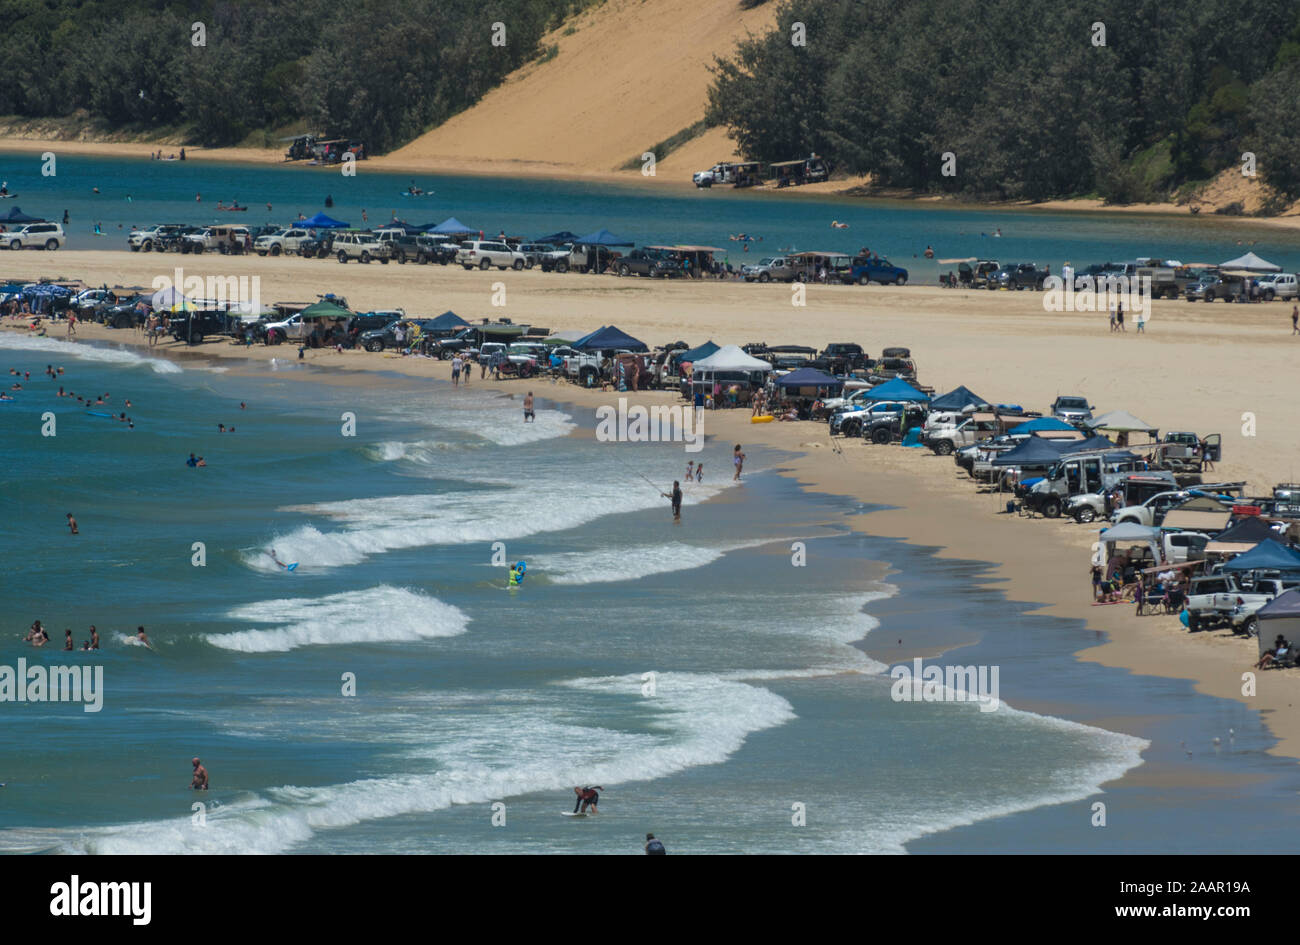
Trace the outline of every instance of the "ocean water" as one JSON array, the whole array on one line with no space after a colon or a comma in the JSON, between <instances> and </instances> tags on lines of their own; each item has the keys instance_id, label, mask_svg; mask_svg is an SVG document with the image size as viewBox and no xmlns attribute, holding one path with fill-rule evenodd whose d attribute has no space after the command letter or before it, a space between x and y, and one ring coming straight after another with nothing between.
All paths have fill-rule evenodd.
<instances>
[{"instance_id":1,"label":"ocean water","mask_svg":"<svg viewBox=\"0 0 1300 945\"><path fill-rule=\"evenodd\" d=\"M638 852L645 831L662 835L673 853L1214 849L1288 849L1295 831L1279 827L1294 796L1293 767L1263 754L1272 741L1247 708L1198 695L1179 681L1151 680L1072 661L1068 654L1094 637L1073 622L1033 616L979 580L985 565L936 559L925 550L848 531L843 519L862 507L846 499L806 494L778 472L781 455L752 449L743 485L727 480L729 444L711 441L694 457L669 444L603 444L588 436L592 412L542 401L536 425L523 426L517 398L378 374L359 387L297 365L173 363L122 350L0 334L0 367L34 372L15 402L0 403L0 477L5 565L0 591L0 664L102 665L104 706L0 703L0 851L82 853ZM960 642L945 661L1001 665L1001 707L893 701L883 653L896 637L910 648ZM130 397L134 431L52 396L57 386L107 395L113 411ZM689 486L680 525L657 490L702 456L706 482ZM1116 778L1179 766L1205 789L1160 791ZM574 784L604 786L600 817L570 820ZM80 642L93 622L104 641L99 653L60 653L64 627ZM20 637L36 617L50 629L53 649L33 650ZM524 586L509 590L497 553L529 564ZM212 791L188 790L192 755L209 768ZM1115 827L1089 829L1091 803L1108 802ZM67 369L57 384L40 375L48 363ZM153 650L134 644L135 626L145 625ZM343 414L355 414L356 436L342 435ZM65 512L75 513L82 534L67 534ZM185 466L190 451L206 457L205 469ZM50 411L57 435L41 435Z\"/></svg>"},{"instance_id":2,"label":"ocean water","mask_svg":"<svg viewBox=\"0 0 1300 945\"><path fill-rule=\"evenodd\" d=\"M978 208L802 194L783 195L719 188L703 191L667 186L668 178L644 178L635 185L417 174L429 197L402 197L413 175L379 172L360 162L355 177L345 177L336 169L221 164L202 161L171 162L58 154L55 176L43 176L40 153L0 152L0 174L18 196L0 210L19 205L26 213L58 221L67 210L70 249L124 248L130 227L155 223L287 223L323 211L354 226L374 226L396 217L414 224L437 223L451 215L492 237L499 232L533 238L566 229L582 235L603 226L639 244L687 243L720 246L734 265L783 251L812 250L852 253L864 245L910 270L912 282L934 283L942 267L922 256L927 245L941 258L977 257L1050 264L1057 273L1065 260L1079 267L1095 262L1131 260L1139 256L1163 256L1191 263L1219 263L1251 249L1288 270L1300 270L1300 233L1212 215L1145 215ZM249 206L245 213L216 212L217 200ZM757 238L747 253L729 238L742 233ZM848 230L831 229L832 219L851 223ZM93 234L97 222L105 235Z\"/></svg>"}]
</instances>

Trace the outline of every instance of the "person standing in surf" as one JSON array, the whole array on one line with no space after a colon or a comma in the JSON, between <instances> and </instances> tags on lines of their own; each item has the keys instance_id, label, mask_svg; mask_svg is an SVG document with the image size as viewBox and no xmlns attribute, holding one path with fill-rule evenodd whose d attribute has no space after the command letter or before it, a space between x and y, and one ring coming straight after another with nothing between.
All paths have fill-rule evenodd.
<instances>
[{"instance_id":1,"label":"person standing in surf","mask_svg":"<svg viewBox=\"0 0 1300 945\"><path fill-rule=\"evenodd\" d=\"M743 463L746 455L742 452L740 444L736 444L733 453L733 461L735 468L735 472L733 478L734 481L738 481L741 477L743 469Z\"/></svg>"},{"instance_id":2,"label":"person standing in surf","mask_svg":"<svg viewBox=\"0 0 1300 945\"><path fill-rule=\"evenodd\" d=\"M533 392L529 391L524 400L524 422L535 422L534 401Z\"/></svg>"},{"instance_id":3,"label":"person standing in surf","mask_svg":"<svg viewBox=\"0 0 1300 945\"><path fill-rule=\"evenodd\" d=\"M192 758L193 774L191 785L192 789L205 791L209 790L210 785L208 772L201 762L199 757Z\"/></svg>"},{"instance_id":4,"label":"person standing in surf","mask_svg":"<svg viewBox=\"0 0 1300 945\"><path fill-rule=\"evenodd\" d=\"M589 807L592 814L598 814L597 806L599 798L598 791L605 790L600 786L588 786L586 787L575 787L574 791L577 796L575 804L574 813L586 813Z\"/></svg>"},{"instance_id":5,"label":"person standing in surf","mask_svg":"<svg viewBox=\"0 0 1300 945\"><path fill-rule=\"evenodd\" d=\"M675 521L680 521L681 515L682 493L679 481L674 480L672 493L661 493L665 498L670 498L673 515Z\"/></svg>"}]
</instances>

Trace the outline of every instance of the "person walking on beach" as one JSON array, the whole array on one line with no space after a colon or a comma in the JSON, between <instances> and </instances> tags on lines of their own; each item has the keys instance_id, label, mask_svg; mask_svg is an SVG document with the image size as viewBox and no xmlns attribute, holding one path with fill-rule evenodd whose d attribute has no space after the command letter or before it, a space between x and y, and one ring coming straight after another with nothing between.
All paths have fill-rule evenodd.
<instances>
[{"instance_id":1,"label":"person walking on beach","mask_svg":"<svg viewBox=\"0 0 1300 945\"><path fill-rule=\"evenodd\" d=\"M1291 318L1293 328L1292 335L1300 334L1300 305L1293 305L1293 310Z\"/></svg>"},{"instance_id":2,"label":"person walking on beach","mask_svg":"<svg viewBox=\"0 0 1300 945\"><path fill-rule=\"evenodd\" d=\"M733 462L735 469L733 481L739 481L742 474L745 455L741 450L741 444L736 444L733 451Z\"/></svg>"},{"instance_id":3,"label":"person walking on beach","mask_svg":"<svg viewBox=\"0 0 1300 945\"><path fill-rule=\"evenodd\" d=\"M665 498L670 498L673 515L675 521L680 521L681 514L682 492L679 481L675 480L671 494L667 493L661 493Z\"/></svg>"},{"instance_id":4,"label":"person walking on beach","mask_svg":"<svg viewBox=\"0 0 1300 945\"><path fill-rule=\"evenodd\" d=\"M1124 320L1124 311L1122 300L1117 303L1116 318L1116 322L1117 330L1121 332L1126 332Z\"/></svg>"},{"instance_id":5,"label":"person walking on beach","mask_svg":"<svg viewBox=\"0 0 1300 945\"><path fill-rule=\"evenodd\" d=\"M191 785L192 789L205 791L209 790L210 785L208 772L201 762L199 757L192 758L193 774Z\"/></svg>"},{"instance_id":6,"label":"person walking on beach","mask_svg":"<svg viewBox=\"0 0 1300 945\"><path fill-rule=\"evenodd\" d=\"M1137 333L1145 333L1146 318L1144 317L1143 313L1139 312L1136 317Z\"/></svg>"},{"instance_id":7,"label":"person walking on beach","mask_svg":"<svg viewBox=\"0 0 1300 945\"><path fill-rule=\"evenodd\" d=\"M524 400L524 422L535 422L534 401L533 392L529 391Z\"/></svg>"},{"instance_id":8,"label":"person walking on beach","mask_svg":"<svg viewBox=\"0 0 1300 945\"><path fill-rule=\"evenodd\" d=\"M462 363L461 359L458 354L452 361L452 378L454 386L458 386Z\"/></svg>"},{"instance_id":9,"label":"person walking on beach","mask_svg":"<svg viewBox=\"0 0 1300 945\"><path fill-rule=\"evenodd\" d=\"M696 466L696 474L695 481L698 483L702 483L702 479L703 463L699 462Z\"/></svg>"},{"instance_id":10,"label":"person walking on beach","mask_svg":"<svg viewBox=\"0 0 1300 945\"><path fill-rule=\"evenodd\" d=\"M685 478L687 482L693 481L694 473L694 460L689 460L687 468Z\"/></svg>"}]
</instances>

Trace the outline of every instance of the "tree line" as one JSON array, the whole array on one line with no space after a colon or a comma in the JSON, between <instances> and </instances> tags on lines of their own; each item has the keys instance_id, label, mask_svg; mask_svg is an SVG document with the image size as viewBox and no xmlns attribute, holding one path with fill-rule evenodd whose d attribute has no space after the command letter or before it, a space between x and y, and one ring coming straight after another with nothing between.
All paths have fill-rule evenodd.
<instances>
[{"instance_id":1,"label":"tree line","mask_svg":"<svg viewBox=\"0 0 1300 945\"><path fill-rule=\"evenodd\" d=\"M363 140L372 152L384 152L407 142L471 105L512 71L537 56L542 35L594 0L300 0L285 4L271 0L0 0L0 57L10 81L0 84L0 114L28 117L60 117L83 111L113 127L175 129L189 140L212 146L238 144L251 134L295 125ZM201 22L203 45L195 45L195 24Z\"/></svg>"},{"instance_id":2,"label":"tree line","mask_svg":"<svg viewBox=\"0 0 1300 945\"><path fill-rule=\"evenodd\" d=\"M1048 0L781 0L772 32L743 40L732 56L716 60L706 121L727 126L746 158L771 162L819 152L845 172L871 175L880 186L985 198L1043 200L1051 197L1095 194L1114 202L1160 199L1254 155L1258 175L1287 198L1300 197L1300 125L1294 111L1300 96L1300 16L1291 0L1097 0L1083 9Z\"/></svg>"}]
</instances>

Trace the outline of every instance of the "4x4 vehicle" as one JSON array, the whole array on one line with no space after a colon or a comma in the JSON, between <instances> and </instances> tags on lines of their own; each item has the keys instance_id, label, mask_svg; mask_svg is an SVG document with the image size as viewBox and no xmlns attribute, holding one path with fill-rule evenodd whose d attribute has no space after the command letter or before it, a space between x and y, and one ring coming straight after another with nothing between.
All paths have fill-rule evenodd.
<instances>
[{"instance_id":1,"label":"4x4 vehicle","mask_svg":"<svg viewBox=\"0 0 1300 945\"><path fill-rule=\"evenodd\" d=\"M207 336L223 334L228 331L228 319L225 313L213 311L195 311L170 316L168 326L173 337L178 341L193 345L202 343Z\"/></svg>"},{"instance_id":2,"label":"4x4 vehicle","mask_svg":"<svg viewBox=\"0 0 1300 945\"><path fill-rule=\"evenodd\" d=\"M763 283L773 281L794 282L798 276L798 272L795 266L787 258L779 256L763 258L758 263L745 266L741 270L743 279L748 282L756 281Z\"/></svg>"},{"instance_id":3,"label":"4x4 vehicle","mask_svg":"<svg viewBox=\"0 0 1300 945\"><path fill-rule=\"evenodd\" d=\"M12 250L27 248L34 248L48 250L57 250L67 241L60 223L31 223L14 230L0 233L0 244Z\"/></svg>"},{"instance_id":4,"label":"4x4 vehicle","mask_svg":"<svg viewBox=\"0 0 1300 945\"><path fill-rule=\"evenodd\" d=\"M1279 273L1261 276L1256 280L1264 301L1272 301L1276 299L1293 300L1300 297L1300 286L1295 273Z\"/></svg>"},{"instance_id":5,"label":"4x4 vehicle","mask_svg":"<svg viewBox=\"0 0 1300 945\"><path fill-rule=\"evenodd\" d=\"M846 283L856 283L864 286L870 283L904 285L908 278L908 270L894 265L886 258L859 256L853 259L849 268L842 273L841 278Z\"/></svg>"},{"instance_id":6,"label":"4x4 vehicle","mask_svg":"<svg viewBox=\"0 0 1300 945\"><path fill-rule=\"evenodd\" d=\"M1085 397L1074 395L1061 395L1056 398L1049 409L1049 416L1059 419L1071 424L1077 424L1092 418L1093 405L1089 404Z\"/></svg>"},{"instance_id":7,"label":"4x4 vehicle","mask_svg":"<svg viewBox=\"0 0 1300 945\"><path fill-rule=\"evenodd\" d=\"M454 260L468 270L477 267L483 270L487 270L493 267L503 270L510 268L518 270L525 268L527 260L524 254L511 248L507 243L498 241L466 241L461 243Z\"/></svg>"},{"instance_id":8,"label":"4x4 vehicle","mask_svg":"<svg viewBox=\"0 0 1300 945\"><path fill-rule=\"evenodd\" d=\"M329 258L332 254L333 241L335 236L334 231L325 231L314 237L310 237L302 241L299 245L299 255L303 258Z\"/></svg>"},{"instance_id":9,"label":"4x4 vehicle","mask_svg":"<svg viewBox=\"0 0 1300 945\"><path fill-rule=\"evenodd\" d=\"M1231 626L1235 632L1257 635L1259 622L1256 614L1259 609L1286 590L1297 585L1300 581L1287 578L1265 578L1253 579L1245 575L1239 576L1230 572L1192 578L1187 601L1189 631L1194 631L1221 626Z\"/></svg>"},{"instance_id":10,"label":"4x4 vehicle","mask_svg":"<svg viewBox=\"0 0 1300 945\"><path fill-rule=\"evenodd\" d=\"M1173 490L1177 484L1172 473L1165 471L1144 471L1130 474L1112 485L1106 486L1099 485L1095 490L1080 493L1067 497L1065 510L1077 523L1084 524L1106 517L1108 498L1118 490L1122 493L1123 506L1139 505L1159 494Z\"/></svg>"},{"instance_id":11,"label":"4x4 vehicle","mask_svg":"<svg viewBox=\"0 0 1300 945\"><path fill-rule=\"evenodd\" d=\"M948 424L941 424L922 430L922 443L929 447L936 455L950 455L960 448L971 446L997 434L1001 426L994 415L984 413L977 415L968 416Z\"/></svg>"},{"instance_id":12,"label":"4x4 vehicle","mask_svg":"<svg viewBox=\"0 0 1300 945\"><path fill-rule=\"evenodd\" d=\"M669 277L681 270L664 251L660 250L638 248L617 260L616 272L618 276L630 276Z\"/></svg>"},{"instance_id":13,"label":"4x4 vehicle","mask_svg":"<svg viewBox=\"0 0 1300 945\"><path fill-rule=\"evenodd\" d=\"M310 238L310 233L307 229L292 227L280 230L273 234L259 236L255 240L253 246L255 252L260 256L278 256L282 254L299 252L302 243Z\"/></svg>"},{"instance_id":14,"label":"4x4 vehicle","mask_svg":"<svg viewBox=\"0 0 1300 945\"><path fill-rule=\"evenodd\" d=\"M382 243L370 232L341 232L334 235L332 252L341 264L346 264L350 258L367 264L376 258L383 264L388 264L391 251L391 244Z\"/></svg>"},{"instance_id":15,"label":"4x4 vehicle","mask_svg":"<svg viewBox=\"0 0 1300 945\"><path fill-rule=\"evenodd\" d=\"M168 239L183 232L187 228L180 224L161 224L138 230L132 230L128 236L128 244L131 252L149 252L156 249L161 250Z\"/></svg>"},{"instance_id":16,"label":"4x4 vehicle","mask_svg":"<svg viewBox=\"0 0 1300 945\"><path fill-rule=\"evenodd\" d=\"M551 271L557 269L562 262L567 271L569 256L569 249L557 247L548 243L524 243L517 248L525 256L525 268L539 267L544 271Z\"/></svg>"},{"instance_id":17,"label":"4x4 vehicle","mask_svg":"<svg viewBox=\"0 0 1300 945\"><path fill-rule=\"evenodd\" d=\"M1027 263L1007 264L990 276L988 283L990 289L1003 288L1021 290L1028 288L1042 290L1047 275L1046 271L1037 269L1033 264Z\"/></svg>"},{"instance_id":18,"label":"4x4 vehicle","mask_svg":"<svg viewBox=\"0 0 1300 945\"><path fill-rule=\"evenodd\" d=\"M832 436L839 434L850 437L860 436L869 424L885 416L894 416L901 415L906 405L902 402L883 401L870 404L860 408L851 407L837 411L831 415L829 422L829 431Z\"/></svg>"},{"instance_id":19,"label":"4x4 vehicle","mask_svg":"<svg viewBox=\"0 0 1300 945\"><path fill-rule=\"evenodd\" d=\"M869 358L860 345L853 343L830 343L810 365L837 375L843 375L853 370L866 369Z\"/></svg>"},{"instance_id":20,"label":"4x4 vehicle","mask_svg":"<svg viewBox=\"0 0 1300 945\"><path fill-rule=\"evenodd\" d=\"M386 348L400 348L410 344L415 326L420 326L422 331L426 330L430 320L411 319L403 316L394 319L381 328L365 331L358 337L358 345L371 352L380 352ZM399 340L397 332L400 326L403 335Z\"/></svg>"},{"instance_id":21,"label":"4x4 vehicle","mask_svg":"<svg viewBox=\"0 0 1300 945\"><path fill-rule=\"evenodd\" d=\"M201 253L211 250L229 252L231 246L238 246L237 252L242 252L250 237L248 227L241 225L213 225L185 235L181 241L181 253Z\"/></svg>"},{"instance_id":22,"label":"4x4 vehicle","mask_svg":"<svg viewBox=\"0 0 1300 945\"><path fill-rule=\"evenodd\" d=\"M909 429L920 426L924 419L927 408L918 404L904 404L900 411L883 413L864 418L861 423L861 436L875 444L881 445L900 440Z\"/></svg>"}]
</instances>

